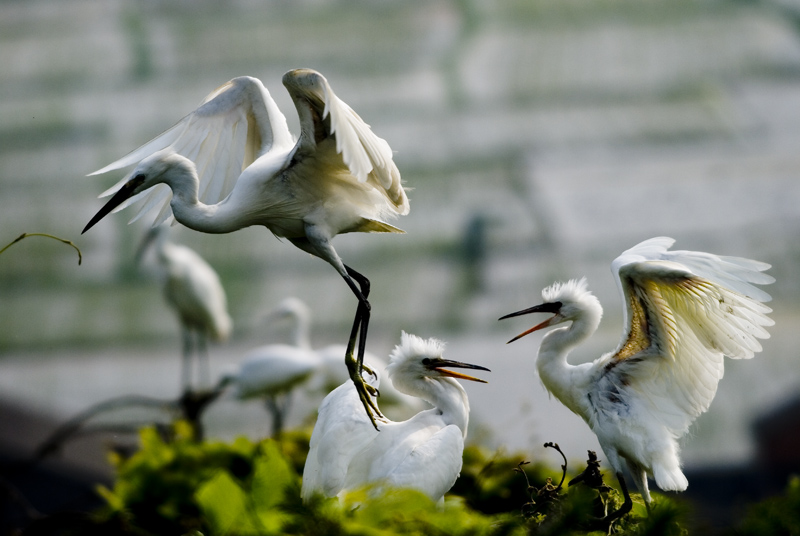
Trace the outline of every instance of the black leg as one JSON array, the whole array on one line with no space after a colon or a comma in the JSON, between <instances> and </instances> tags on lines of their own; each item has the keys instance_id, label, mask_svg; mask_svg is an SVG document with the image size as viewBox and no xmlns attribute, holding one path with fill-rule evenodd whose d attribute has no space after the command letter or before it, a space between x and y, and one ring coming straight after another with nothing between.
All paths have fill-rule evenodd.
<instances>
[{"instance_id":1,"label":"black leg","mask_svg":"<svg viewBox=\"0 0 800 536\"><path fill-rule=\"evenodd\" d=\"M370 282L365 276L345 265L346 270L349 277L345 279L359 300L358 305L346 351L345 360L351 378L373 426L378 429L375 419L375 415L382 419L383 416L372 398L378 395L377 390L365 382L361 374L364 368L363 361L365 350L371 307L367 299L370 292ZM354 356L357 344L359 352Z\"/></svg>"},{"instance_id":2,"label":"black leg","mask_svg":"<svg viewBox=\"0 0 800 536\"><path fill-rule=\"evenodd\" d=\"M284 422L284 412L279 403L276 395L268 395L265 400L266 406L272 416L272 438L277 439L282 432Z\"/></svg>"},{"instance_id":3,"label":"black leg","mask_svg":"<svg viewBox=\"0 0 800 536\"><path fill-rule=\"evenodd\" d=\"M610 523L630 512L632 508L632 501L623 474L619 471L616 475L624 496L624 501L620 508L606 516L604 520Z\"/></svg>"},{"instance_id":4,"label":"black leg","mask_svg":"<svg viewBox=\"0 0 800 536\"><path fill-rule=\"evenodd\" d=\"M183 338L182 359L182 392L187 392L191 390L192 364L192 355L193 351L192 336L191 330L187 328L183 328L182 333Z\"/></svg>"}]
</instances>

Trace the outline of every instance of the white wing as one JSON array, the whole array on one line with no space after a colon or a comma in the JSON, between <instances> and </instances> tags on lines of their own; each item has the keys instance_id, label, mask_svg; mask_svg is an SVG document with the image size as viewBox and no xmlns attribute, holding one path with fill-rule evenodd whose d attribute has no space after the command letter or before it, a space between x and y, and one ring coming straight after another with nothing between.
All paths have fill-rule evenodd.
<instances>
[{"instance_id":1,"label":"white wing","mask_svg":"<svg viewBox=\"0 0 800 536\"><path fill-rule=\"evenodd\" d=\"M450 425L439 429L425 440L418 442L409 449L401 448L387 451L382 464L377 464L375 468L375 479L384 479L392 486L418 489L437 501L452 488L461 471L464 445L463 433L456 425Z\"/></svg>"},{"instance_id":2,"label":"white wing","mask_svg":"<svg viewBox=\"0 0 800 536\"><path fill-rule=\"evenodd\" d=\"M276 394L288 391L311 376L318 364L317 360L306 350L289 345L279 344L261 346L249 351L243 358L237 380L237 396L241 399L261 396L265 394Z\"/></svg>"},{"instance_id":3,"label":"white wing","mask_svg":"<svg viewBox=\"0 0 800 536\"><path fill-rule=\"evenodd\" d=\"M674 241L667 238L656 238L644 242L625 252L611 265L617 273L625 304L626 330L618 349L605 361L603 373L617 387L634 389L641 398L648 401L652 414L676 433L682 433L694 419L709 407L724 371L723 356L749 358L762 349L758 339L766 339L770 334L763 328L774 324L766 315L772 310L760 302L770 300L770 295L752 285L771 283L775 279L763 273L770 265L747 259L716 256L708 253L666 250Z\"/></svg>"},{"instance_id":4,"label":"white wing","mask_svg":"<svg viewBox=\"0 0 800 536\"><path fill-rule=\"evenodd\" d=\"M308 501L316 492L329 497L335 496L344 488L348 467L356 454L379 433L373 427L364 410L353 383L349 379L325 397L319 409L319 413L310 441L310 448L303 473L301 494L304 501ZM365 381L374 387L379 387L378 379L368 374L364 374Z\"/></svg>"},{"instance_id":5,"label":"white wing","mask_svg":"<svg viewBox=\"0 0 800 536\"><path fill-rule=\"evenodd\" d=\"M339 154L352 175L361 183L366 182L382 193L391 204L397 214L404 215L409 212L408 200L402 185L399 171L393 160L392 150L387 142L373 133L369 125L343 101L336 96L325 77L315 71L307 69L298 69L284 74L283 82L293 99L300 115L302 129L298 149L299 153L316 151L318 142L328 136L335 136L335 151Z\"/></svg>"},{"instance_id":6,"label":"white wing","mask_svg":"<svg viewBox=\"0 0 800 536\"><path fill-rule=\"evenodd\" d=\"M199 180L199 199L206 204L214 204L225 198L232 189L241 172L257 158L274 148L290 150L294 142L283 115L267 90L259 80L251 77L240 77L229 81L208 95L197 109L179 121L176 125L122 158L91 174L99 174L129 166L162 149L169 148L193 161L197 169ZM118 207L115 212L147 196L147 200L132 221L136 220L157 205L163 205L155 223L161 223L171 215L169 204L171 193L168 187L160 186L133 197ZM99 197L104 197L115 193L130 177L126 177Z\"/></svg>"}]
</instances>

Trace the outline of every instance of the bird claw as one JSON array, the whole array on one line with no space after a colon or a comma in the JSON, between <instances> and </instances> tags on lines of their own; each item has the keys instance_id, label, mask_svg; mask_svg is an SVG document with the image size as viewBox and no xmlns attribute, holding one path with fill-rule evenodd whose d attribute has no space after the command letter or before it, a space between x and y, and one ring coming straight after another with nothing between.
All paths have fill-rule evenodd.
<instances>
[{"instance_id":1,"label":"bird claw","mask_svg":"<svg viewBox=\"0 0 800 536\"><path fill-rule=\"evenodd\" d=\"M386 423L386 417L384 417L375 401L375 397L380 396L380 392L374 387L366 382L359 372L358 362L355 362L350 372L350 378L355 386L358 397L361 401L372 425L378 430L377 419ZM362 367L370 373L374 375L373 371L366 367ZM350 369L349 362L347 367Z\"/></svg>"},{"instance_id":2,"label":"bird claw","mask_svg":"<svg viewBox=\"0 0 800 536\"><path fill-rule=\"evenodd\" d=\"M379 390L365 382L359 373L351 377L351 378L369 419L375 429L379 431L377 424L377 419L385 423L386 419L380 411L375 401L375 397L379 395Z\"/></svg>"}]
</instances>

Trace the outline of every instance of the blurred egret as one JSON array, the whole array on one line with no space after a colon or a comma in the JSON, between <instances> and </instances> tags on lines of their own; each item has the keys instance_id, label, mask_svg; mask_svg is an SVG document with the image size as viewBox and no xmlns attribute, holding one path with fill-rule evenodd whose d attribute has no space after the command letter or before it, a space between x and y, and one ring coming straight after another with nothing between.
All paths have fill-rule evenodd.
<instances>
[{"instance_id":1,"label":"blurred egret","mask_svg":"<svg viewBox=\"0 0 800 536\"><path fill-rule=\"evenodd\" d=\"M239 366L223 374L219 384L220 389L232 383L235 387L235 396L241 400L263 398L272 417L272 436L277 437L282 431L290 403L292 390L298 385L308 380L320 363L314 354L297 347L281 344L272 344L256 348L247 353Z\"/></svg>"},{"instance_id":2,"label":"blurred egret","mask_svg":"<svg viewBox=\"0 0 800 536\"><path fill-rule=\"evenodd\" d=\"M310 391L328 393L348 379L347 367L342 363L342 356L346 351L346 346L337 344L314 349L310 340L311 324L311 310L303 301L295 297L286 297L268 315L271 320L287 319L293 322L291 339L294 347L290 352L300 349L306 352L305 360L315 360L317 364L311 378L304 386ZM386 410L386 406L393 406L401 412L407 410L418 411L428 406L421 399L398 392L390 382L384 384L380 391L381 406ZM364 364L372 370L384 371L387 365L384 359L365 350Z\"/></svg>"},{"instance_id":3,"label":"blurred egret","mask_svg":"<svg viewBox=\"0 0 800 536\"><path fill-rule=\"evenodd\" d=\"M343 263L330 242L338 234L353 232L403 232L384 220L409 213L408 201L388 143L375 135L364 121L334 93L322 74L305 68L287 72L282 79L297 109L301 130L296 144L283 115L260 80L249 77L234 78L208 95L201 105L170 129L119 160L93 173L98 174L138 163L133 172L105 193L114 195L87 224L83 233L116 208L122 208L142 197L151 187L165 183L172 191L171 200L166 188L152 191L139 216L161 202L162 210L156 221L164 221L171 212L178 221L195 230L208 233L226 233L254 225L263 225L278 237L284 237L299 248L330 263L344 279L359 301L344 359L365 410L374 426L374 413L381 414L369 394L375 394L361 376L370 312L368 279Z\"/></svg>"},{"instance_id":4,"label":"blurred egret","mask_svg":"<svg viewBox=\"0 0 800 536\"><path fill-rule=\"evenodd\" d=\"M445 344L435 339L424 339L403 332L401 342L392 352L386 373L399 391L421 398L434 406L405 421L382 423L380 434L374 429L359 408L359 398L349 381L331 392L321 404L303 474L302 497L308 501L316 492L331 497L370 484L416 488L438 502L452 486L461 471L463 448L468 426L469 404L466 392L454 378L483 382L479 379L449 370L443 367L489 370L483 367L447 360L442 357ZM377 376L367 379L377 388Z\"/></svg>"},{"instance_id":5,"label":"blurred egret","mask_svg":"<svg viewBox=\"0 0 800 536\"><path fill-rule=\"evenodd\" d=\"M693 420L708 409L724 371L724 357L749 358L762 349L757 339L770 337L764 327L774 324L766 315L772 310L764 304L771 296L752 285L773 283L774 278L762 273L770 265L757 261L690 251L668 251L674 240L664 237L649 239L622 253L611 265L625 304L625 329L618 348L590 363L573 366L566 362L568 353L597 330L603 311L598 299L588 291L585 279L556 283L542 292L545 303L500 318L506 318L538 312L551 313L555 316L516 336L511 342L540 329L568 322L568 326L552 330L542 338L536 366L545 388L572 411L582 417L596 435L626 497L622 507L605 518L611 521L630 511L632 504L623 475L623 459L648 506L651 501L646 477L651 476L662 490L684 491L689 483L680 468L678 438L685 434Z\"/></svg>"},{"instance_id":6,"label":"blurred egret","mask_svg":"<svg viewBox=\"0 0 800 536\"><path fill-rule=\"evenodd\" d=\"M149 229L142 242L136 255L139 259L153 244L160 269L163 294L166 301L178 317L181 327L183 341L182 384L184 390L191 389L191 358L193 353L197 354L198 368L202 384L208 385L210 377L207 344L207 340L223 341L228 338L232 330L232 321L227 309L227 301L225 293L217 274L203 258L187 246L177 244L168 240L168 227L163 225Z\"/></svg>"}]
</instances>

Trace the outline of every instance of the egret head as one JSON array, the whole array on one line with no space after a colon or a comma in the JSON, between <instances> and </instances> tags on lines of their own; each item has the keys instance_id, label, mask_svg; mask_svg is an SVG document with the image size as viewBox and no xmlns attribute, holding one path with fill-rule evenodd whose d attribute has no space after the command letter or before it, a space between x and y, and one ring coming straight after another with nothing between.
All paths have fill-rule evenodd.
<instances>
[{"instance_id":1,"label":"egret head","mask_svg":"<svg viewBox=\"0 0 800 536\"><path fill-rule=\"evenodd\" d=\"M268 317L272 319L282 319L292 317L305 318L309 317L310 313L309 307L303 301L298 298L292 296L285 298L273 309L268 313Z\"/></svg>"},{"instance_id":2,"label":"egret head","mask_svg":"<svg viewBox=\"0 0 800 536\"><path fill-rule=\"evenodd\" d=\"M165 149L154 153L142 160L128 177L131 177L121 184L116 185L101 196L102 197L116 190L114 194L89 222L83 230L82 235L108 214L128 200L158 184L168 182L171 176L177 171L185 172L191 170L193 164L186 158L169 149Z\"/></svg>"},{"instance_id":3,"label":"egret head","mask_svg":"<svg viewBox=\"0 0 800 536\"><path fill-rule=\"evenodd\" d=\"M598 324L602 315L602 308L598 300L588 289L585 277L581 279L555 283L541 291L544 303L503 316L499 320L534 313L551 313L553 316L518 335L507 342L512 342L529 334L547 327L556 325L566 322L573 322L579 318L587 320L596 325Z\"/></svg>"},{"instance_id":4,"label":"egret head","mask_svg":"<svg viewBox=\"0 0 800 536\"><path fill-rule=\"evenodd\" d=\"M414 335L402 332L401 343L395 347L390 356L390 364L385 368L394 386L400 390L401 385L417 384L426 380L441 380L445 378L454 378L485 383L489 383L484 380L453 371L447 368L459 368L488 371L490 369L480 366L449 360L442 357L445 345L442 341L433 338L423 339Z\"/></svg>"}]
</instances>

